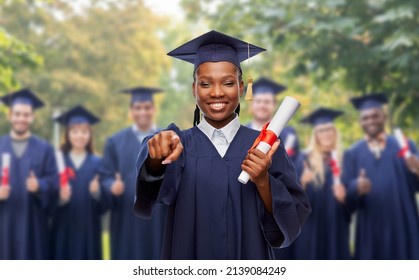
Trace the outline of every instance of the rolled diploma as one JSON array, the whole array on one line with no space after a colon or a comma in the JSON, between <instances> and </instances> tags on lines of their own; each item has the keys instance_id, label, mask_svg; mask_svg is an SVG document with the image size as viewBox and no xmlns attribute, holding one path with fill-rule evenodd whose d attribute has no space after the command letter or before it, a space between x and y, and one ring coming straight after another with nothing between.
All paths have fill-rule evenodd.
<instances>
[{"instance_id":1,"label":"rolled diploma","mask_svg":"<svg viewBox=\"0 0 419 280\"><path fill-rule=\"evenodd\" d=\"M290 133L291 134L288 134L286 139L284 147L288 154L289 149L290 150L294 147L295 139L296 141L296 136L294 134Z\"/></svg>"},{"instance_id":2,"label":"rolled diploma","mask_svg":"<svg viewBox=\"0 0 419 280\"><path fill-rule=\"evenodd\" d=\"M67 176L63 173L65 173L65 166L63 154L61 151L56 151L55 156L56 154L56 159L57 163L58 171L61 179L60 182L63 182L63 176ZM60 187L64 187L66 186L62 186Z\"/></svg>"},{"instance_id":3,"label":"rolled diploma","mask_svg":"<svg viewBox=\"0 0 419 280\"><path fill-rule=\"evenodd\" d=\"M295 99L291 97L286 96L274 116L267 128L267 130L270 130L275 133L276 136L279 136L282 131L300 106L300 103ZM267 143L261 141L256 148L266 154L270 150L271 146ZM238 178L240 183L245 184L249 181L250 177L248 173L243 170Z\"/></svg>"},{"instance_id":4,"label":"rolled diploma","mask_svg":"<svg viewBox=\"0 0 419 280\"><path fill-rule=\"evenodd\" d=\"M334 183L334 185L340 185L341 183L340 178L340 174L337 174L333 173ZM332 157L332 159L335 163L337 167L339 167L338 162L338 158L337 151L333 151L331 155Z\"/></svg>"},{"instance_id":5,"label":"rolled diploma","mask_svg":"<svg viewBox=\"0 0 419 280\"><path fill-rule=\"evenodd\" d=\"M9 153L3 153L2 156L2 182L1 182L3 187L8 186L9 184L10 165L10 162L11 158Z\"/></svg>"},{"instance_id":6,"label":"rolled diploma","mask_svg":"<svg viewBox=\"0 0 419 280\"><path fill-rule=\"evenodd\" d=\"M399 145L401 149L407 149L407 144L406 139L403 134L400 128L396 128L395 130L394 128L394 134ZM404 154L404 158L407 159L411 156L411 153L408 149Z\"/></svg>"}]
</instances>

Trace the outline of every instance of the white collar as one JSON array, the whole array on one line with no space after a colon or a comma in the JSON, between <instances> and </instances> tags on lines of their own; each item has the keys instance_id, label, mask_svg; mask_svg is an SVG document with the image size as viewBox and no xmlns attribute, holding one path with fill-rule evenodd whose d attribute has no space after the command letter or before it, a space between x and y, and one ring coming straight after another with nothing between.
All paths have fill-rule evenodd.
<instances>
[{"instance_id":1,"label":"white collar","mask_svg":"<svg viewBox=\"0 0 419 280\"><path fill-rule=\"evenodd\" d=\"M157 127L154 125L152 125L150 129L148 131L144 131L140 130L136 124L133 124L132 127L133 132L136 133L149 134L154 132L157 131Z\"/></svg>"},{"instance_id":2,"label":"white collar","mask_svg":"<svg viewBox=\"0 0 419 280\"><path fill-rule=\"evenodd\" d=\"M227 124L223 128L219 129L224 135L229 143L233 140L238 131L240 127L240 122L237 114L236 114L234 119ZM204 117L202 117L201 121L198 125L198 128L211 140L214 133L217 129L212 126L206 121Z\"/></svg>"}]
</instances>

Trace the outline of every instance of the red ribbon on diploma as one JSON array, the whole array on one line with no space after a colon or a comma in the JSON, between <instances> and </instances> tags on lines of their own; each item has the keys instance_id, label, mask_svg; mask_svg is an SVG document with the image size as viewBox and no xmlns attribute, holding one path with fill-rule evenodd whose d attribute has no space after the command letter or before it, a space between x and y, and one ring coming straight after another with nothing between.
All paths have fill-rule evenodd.
<instances>
[{"instance_id":1,"label":"red ribbon on diploma","mask_svg":"<svg viewBox=\"0 0 419 280\"><path fill-rule=\"evenodd\" d=\"M60 175L60 185L62 188L67 186L68 184L69 179L71 179L75 178L75 174L73 169L69 167L66 167L62 173Z\"/></svg>"},{"instance_id":2,"label":"red ribbon on diploma","mask_svg":"<svg viewBox=\"0 0 419 280\"><path fill-rule=\"evenodd\" d=\"M2 183L1 181L2 187L5 187L9 185L9 169L8 167L4 167L2 170Z\"/></svg>"},{"instance_id":3,"label":"red ribbon on diploma","mask_svg":"<svg viewBox=\"0 0 419 280\"><path fill-rule=\"evenodd\" d=\"M268 121L263 127L259 135L255 140L252 146L248 151L249 152L253 149L257 147L260 142L264 142L272 146L278 139L277 135L273 132L273 131L265 129L268 127L269 123Z\"/></svg>"},{"instance_id":4,"label":"red ribbon on diploma","mask_svg":"<svg viewBox=\"0 0 419 280\"><path fill-rule=\"evenodd\" d=\"M403 149L402 147L398 153L398 157L403 157L404 159L406 155L410 150L409 142L406 137L404 143Z\"/></svg>"},{"instance_id":5,"label":"red ribbon on diploma","mask_svg":"<svg viewBox=\"0 0 419 280\"><path fill-rule=\"evenodd\" d=\"M333 174L335 175L333 176L338 176L340 175L340 171L341 171L339 166L336 160L335 159L331 159L330 162L331 169Z\"/></svg>"}]
</instances>

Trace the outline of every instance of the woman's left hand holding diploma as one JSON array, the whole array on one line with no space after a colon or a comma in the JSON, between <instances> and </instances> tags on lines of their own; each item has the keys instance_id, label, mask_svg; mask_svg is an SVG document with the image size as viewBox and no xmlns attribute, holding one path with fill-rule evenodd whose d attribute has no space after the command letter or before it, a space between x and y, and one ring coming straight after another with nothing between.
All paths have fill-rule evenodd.
<instances>
[{"instance_id":1,"label":"woman's left hand holding diploma","mask_svg":"<svg viewBox=\"0 0 419 280\"><path fill-rule=\"evenodd\" d=\"M247 172L250 176L250 179L256 186L263 202L268 212L272 213L272 199L270 191L269 175L268 171L272 163L272 157L278 148L281 140L277 140L272 146L268 153L266 154L255 148L249 151L248 155L246 157L241 166L242 170Z\"/></svg>"}]
</instances>

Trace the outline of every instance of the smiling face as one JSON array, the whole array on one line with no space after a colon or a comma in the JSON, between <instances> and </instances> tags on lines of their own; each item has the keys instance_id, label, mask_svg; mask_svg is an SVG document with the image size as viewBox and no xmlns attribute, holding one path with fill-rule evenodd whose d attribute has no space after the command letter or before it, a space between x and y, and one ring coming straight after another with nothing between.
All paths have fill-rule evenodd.
<instances>
[{"instance_id":1,"label":"smiling face","mask_svg":"<svg viewBox=\"0 0 419 280\"><path fill-rule=\"evenodd\" d=\"M316 139L319 147L322 152L330 152L334 150L336 146L337 135L337 131L335 126L331 123L326 124L317 125L314 130L315 131Z\"/></svg>"},{"instance_id":2,"label":"smiling face","mask_svg":"<svg viewBox=\"0 0 419 280\"><path fill-rule=\"evenodd\" d=\"M254 94L253 99L251 106L251 110L254 118L257 121L265 123L269 121L271 119L276 107L276 100L274 95L269 93L263 94L265 93L262 93L258 94Z\"/></svg>"},{"instance_id":3,"label":"smiling face","mask_svg":"<svg viewBox=\"0 0 419 280\"><path fill-rule=\"evenodd\" d=\"M78 150L87 150L87 147L91 141L91 128L89 124L76 124L78 125L73 125L68 128L68 137L72 148Z\"/></svg>"},{"instance_id":4,"label":"smiling face","mask_svg":"<svg viewBox=\"0 0 419 280\"><path fill-rule=\"evenodd\" d=\"M243 91L243 81L241 80L240 73L236 66L232 63L222 61L224 62L208 62L201 64L196 71L194 84L192 86L193 94L196 99L197 104L204 116L207 122L216 128L221 128L228 124L234 117L234 112L239 103L239 99Z\"/></svg>"},{"instance_id":5,"label":"smiling face","mask_svg":"<svg viewBox=\"0 0 419 280\"><path fill-rule=\"evenodd\" d=\"M145 101L141 102L138 102L132 103L130 109L131 117L134 122L138 127L139 128L145 131L151 128L153 124L153 118L155 114L155 109L154 105L152 101Z\"/></svg>"},{"instance_id":6,"label":"smiling face","mask_svg":"<svg viewBox=\"0 0 419 280\"><path fill-rule=\"evenodd\" d=\"M374 138L380 135L384 131L386 119L386 115L383 109L381 108L371 108L373 109L369 109L361 111L360 119L360 123L364 131L369 137Z\"/></svg>"},{"instance_id":7,"label":"smiling face","mask_svg":"<svg viewBox=\"0 0 419 280\"><path fill-rule=\"evenodd\" d=\"M24 104L16 104L11 107L9 114L9 120L11 124L12 130L12 131L18 135L23 135L28 132L29 132L31 124L33 123L34 119L34 115L32 106Z\"/></svg>"}]
</instances>

